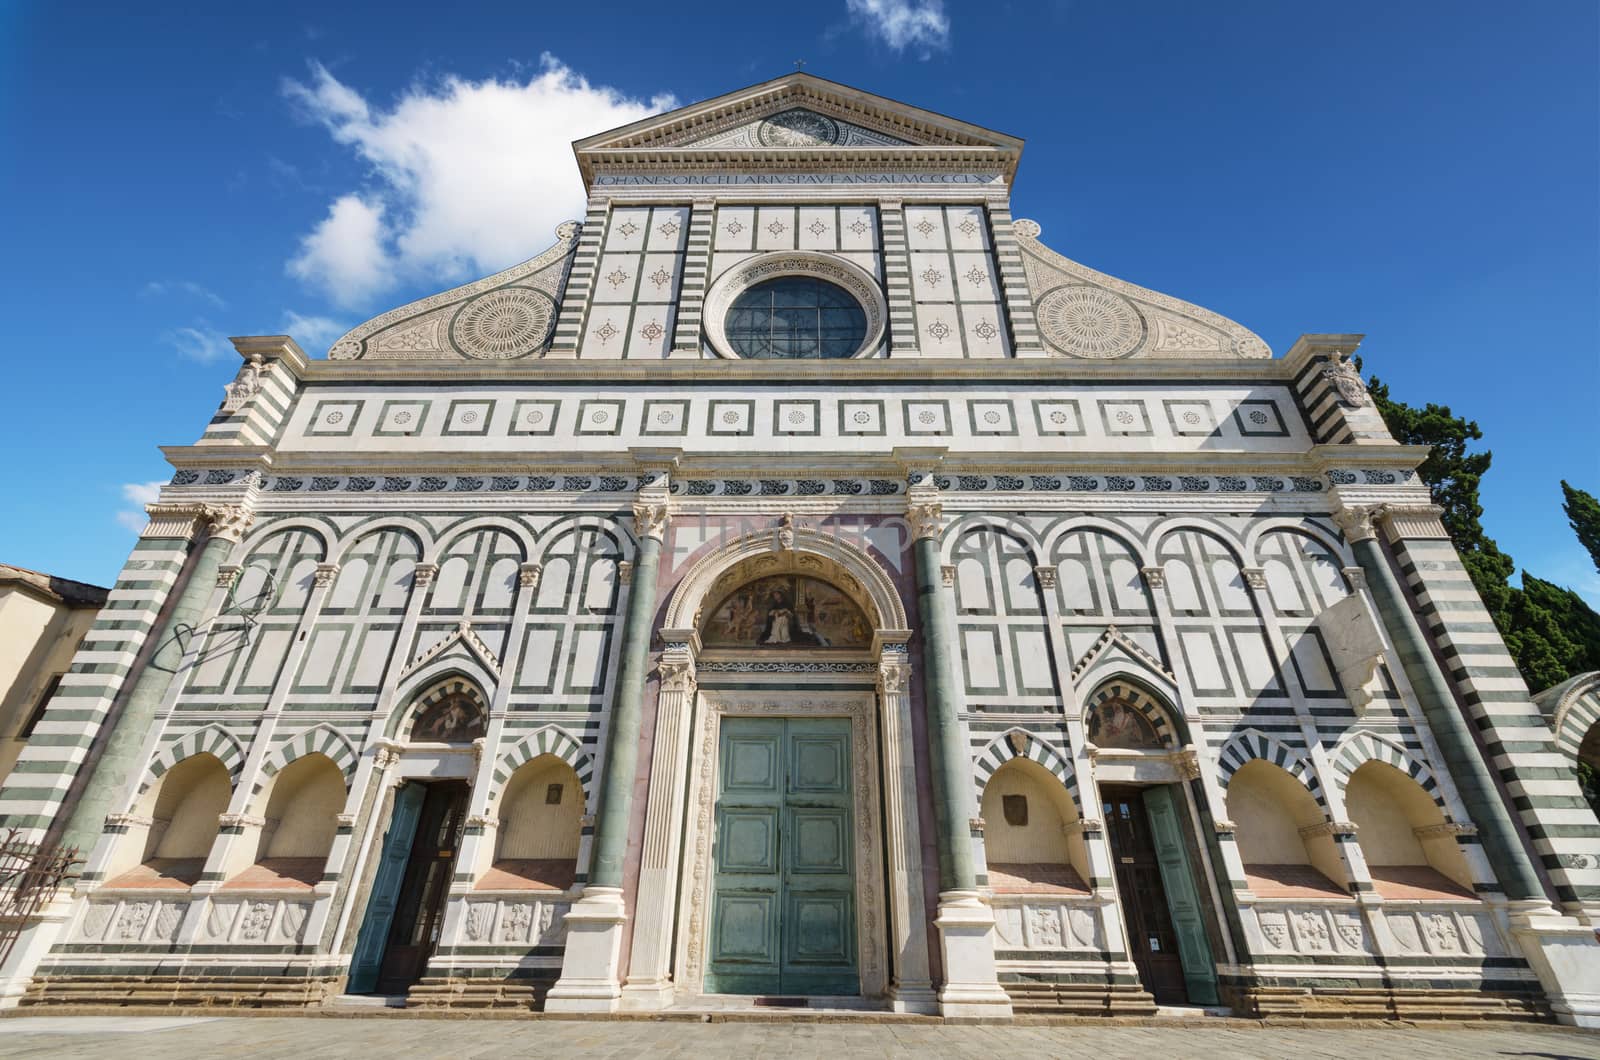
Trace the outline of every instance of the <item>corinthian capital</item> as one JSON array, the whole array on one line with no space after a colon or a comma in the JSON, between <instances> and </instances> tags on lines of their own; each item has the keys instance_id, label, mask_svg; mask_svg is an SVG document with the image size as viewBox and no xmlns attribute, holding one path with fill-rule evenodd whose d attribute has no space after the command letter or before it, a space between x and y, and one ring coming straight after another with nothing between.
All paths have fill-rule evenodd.
<instances>
[{"instance_id":1,"label":"corinthian capital","mask_svg":"<svg viewBox=\"0 0 1600 1060\"><path fill-rule=\"evenodd\" d=\"M237 544L254 523L254 512L242 505L208 505L205 512L211 535Z\"/></svg>"},{"instance_id":2,"label":"corinthian capital","mask_svg":"<svg viewBox=\"0 0 1600 1060\"><path fill-rule=\"evenodd\" d=\"M634 502L633 511L636 532L641 539L649 538L658 542L662 540L671 517L670 505L666 501L642 500Z\"/></svg>"},{"instance_id":3,"label":"corinthian capital","mask_svg":"<svg viewBox=\"0 0 1600 1060\"><path fill-rule=\"evenodd\" d=\"M910 664L901 653L885 653L879 659L879 690L885 694L903 694L908 691L911 669Z\"/></svg>"},{"instance_id":4,"label":"corinthian capital","mask_svg":"<svg viewBox=\"0 0 1600 1060\"><path fill-rule=\"evenodd\" d=\"M925 501L911 504L907 511L907 518L912 530L913 538L917 540L928 538L936 539L942 530L942 503L938 501Z\"/></svg>"},{"instance_id":5,"label":"corinthian capital","mask_svg":"<svg viewBox=\"0 0 1600 1060\"><path fill-rule=\"evenodd\" d=\"M1376 511L1375 506L1363 505L1352 505L1341 508L1332 514L1333 520L1351 544L1375 538L1374 518Z\"/></svg>"}]
</instances>

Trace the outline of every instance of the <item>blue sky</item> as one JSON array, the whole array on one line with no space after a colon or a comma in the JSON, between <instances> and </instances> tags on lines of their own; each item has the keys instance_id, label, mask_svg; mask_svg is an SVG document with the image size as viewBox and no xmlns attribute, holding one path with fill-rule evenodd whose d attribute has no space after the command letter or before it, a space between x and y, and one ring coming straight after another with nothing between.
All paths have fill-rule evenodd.
<instances>
[{"instance_id":1,"label":"blue sky","mask_svg":"<svg viewBox=\"0 0 1600 1060\"><path fill-rule=\"evenodd\" d=\"M340 330L397 304L538 253L558 219L580 214L581 192L567 142L671 103L701 99L789 71L798 58L817 74L1027 138L1013 207L1042 224L1046 242L1075 260L1234 316L1283 353L1301 332L1364 331L1363 357L1403 401L1445 403L1481 422L1496 460L1484 487L1487 528L1523 567L1600 599L1600 581L1560 514L1559 478L1600 492L1595 423L1600 392L1600 134L1599 7L1590 0L1304 4L1281 0L931 3L927 0L819 0L806 4L390 4L154 5L0 2L0 231L7 344L0 475L12 512L0 525L0 560L108 584L133 544L139 496L170 473L155 446L196 439L238 364L224 336L288 331L317 356Z\"/></svg>"}]
</instances>

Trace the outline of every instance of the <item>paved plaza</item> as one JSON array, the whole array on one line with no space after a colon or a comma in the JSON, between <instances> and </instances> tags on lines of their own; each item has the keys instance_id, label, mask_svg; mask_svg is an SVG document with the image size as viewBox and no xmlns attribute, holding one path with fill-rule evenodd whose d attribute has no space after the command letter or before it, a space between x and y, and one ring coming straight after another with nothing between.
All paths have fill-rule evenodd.
<instances>
[{"instance_id":1,"label":"paved plaza","mask_svg":"<svg viewBox=\"0 0 1600 1060\"><path fill-rule=\"evenodd\" d=\"M1085 1024L950 1026L914 1023L689 1022L375 1018L20 1017L0 1019L0 1058L119 1058L294 1057L298 1060L353 1057L459 1058L583 1056L592 1060L641 1056L703 1060L835 1060L842 1057L906 1057L987 1060L1079 1056L1103 1060L1148 1060L1180 1056L1309 1060L1396 1057L1412 1060L1464 1060L1468 1058L1600 1058L1600 1035L1549 1027L1478 1026L1266 1027L1238 1020L1203 1026L1114 1026Z\"/></svg>"}]
</instances>

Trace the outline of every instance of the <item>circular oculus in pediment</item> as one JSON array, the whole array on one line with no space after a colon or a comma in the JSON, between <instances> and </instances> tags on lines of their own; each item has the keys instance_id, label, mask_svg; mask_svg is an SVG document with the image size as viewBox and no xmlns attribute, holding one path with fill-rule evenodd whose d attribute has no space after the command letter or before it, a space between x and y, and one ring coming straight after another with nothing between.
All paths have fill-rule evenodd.
<instances>
[{"instance_id":1,"label":"circular oculus in pediment","mask_svg":"<svg viewBox=\"0 0 1600 1060\"><path fill-rule=\"evenodd\" d=\"M521 287L504 287L481 294L467 301L456 313L450 323L450 340L459 352L468 358L493 360L514 359L533 352L542 346L549 333L554 314L554 303L541 292Z\"/></svg>"},{"instance_id":2,"label":"circular oculus in pediment","mask_svg":"<svg viewBox=\"0 0 1600 1060\"><path fill-rule=\"evenodd\" d=\"M1136 350L1145 342L1146 322L1131 302L1115 293L1086 285L1069 285L1049 291L1037 303L1037 318L1043 335L1050 344L1063 352L1080 357L1096 359L1113 359L1126 356Z\"/></svg>"},{"instance_id":3,"label":"circular oculus in pediment","mask_svg":"<svg viewBox=\"0 0 1600 1060\"><path fill-rule=\"evenodd\" d=\"M830 146L836 144L840 137L840 129L836 122L824 115L804 109L793 109L770 116L758 126L757 137L762 146L773 147L797 147Z\"/></svg>"},{"instance_id":4,"label":"circular oculus in pediment","mask_svg":"<svg viewBox=\"0 0 1600 1060\"><path fill-rule=\"evenodd\" d=\"M799 277L817 280L839 289L857 303L865 320L854 349L830 354L835 357L864 357L874 353L882 341L887 319L887 303L878 281L858 266L841 258L814 252L781 251L749 258L723 273L711 286L706 296L703 318L708 343L719 357L739 359L743 356L729 333L731 312L742 295L761 284L784 277ZM742 328L741 322L734 322L736 332Z\"/></svg>"}]
</instances>

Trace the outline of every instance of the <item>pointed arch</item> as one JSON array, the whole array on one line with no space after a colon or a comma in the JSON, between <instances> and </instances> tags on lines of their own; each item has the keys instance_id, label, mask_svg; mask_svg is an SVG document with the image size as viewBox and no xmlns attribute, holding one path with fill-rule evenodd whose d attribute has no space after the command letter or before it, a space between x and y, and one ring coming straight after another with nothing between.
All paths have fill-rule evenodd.
<instances>
[{"instance_id":1,"label":"pointed arch","mask_svg":"<svg viewBox=\"0 0 1600 1060\"><path fill-rule=\"evenodd\" d=\"M459 695L468 699L480 712L487 728L490 698L486 690L494 687L494 682L474 659L449 657L439 669L417 674L402 684L394 702L402 705L392 712L386 724L386 736L408 741L415 722L431 708L450 696Z\"/></svg>"},{"instance_id":2,"label":"pointed arch","mask_svg":"<svg viewBox=\"0 0 1600 1060\"><path fill-rule=\"evenodd\" d=\"M1173 689L1173 698L1167 698L1154 691L1152 684L1120 672L1101 680L1092 693L1083 699L1085 721L1103 703L1118 699L1134 710L1153 728L1160 745L1166 748L1177 748L1189 742L1189 735L1186 727L1174 707L1176 688L1170 684L1170 677L1160 677L1160 685ZM1125 665L1123 660L1117 659L1110 662ZM1141 663L1145 669L1149 669L1149 663ZM1097 668L1091 667L1090 676Z\"/></svg>"},{"instance_id":3,"label":"pointed arch","mask_svg":"<svg viewBox=\"0 0 1600 1060\"><path fill-rule=\"evenodd\" d=\"M1369 730L1359 730L1346 736L1337 746L1332 757L1332 765L1336 784L1341 792L1348 784L1351 777L1359 767L1370 761L1378 761L1392 766L1411 777L1443 809L1447 809L1433 772L1422 760L1393 740Z\"/></svg>"},{"instance_id":4,"label":"pointed arch","mask_svg":"<svg viewBox=\"0 0 1600 1060\"><path fill-rule=\"evenodd\" d=\"M252 788L251 799L257 798L270 781L285 767L307 754L319 753L329 758L340 770L348 787L357 765L359 756L350 740L331 725L323 723L304 730L283 741L268 758Z\"/></svg>"},{"instance_id":5,"label":"pointed arch","mask_svg":"<svg viewBox=\"0 0 1600 1060\"><path fill-rule=\"evenodd\" d=\"M1220 786L1226 789L1235 773L1250 761L1258 759L1274 764L1296 778L1312 795L1320 806L1327 806L1320 782L1306 757L1275 738L1255 728L1248 728L1235 733L1222 747L1217 756Z\"/></svg>"},{"instance_id":6,"label":"pointed arch","mask_svg":"<svg viewBox=\"0 0 1600 1060\"><path fill-rule=\"evenodd\" d=\"M547 725L522 737L498 761L491 779L487 805L494 806L505 785L519 768L535 758L545 754L551 754L566 762L577 774L588 805L593 806L592 778L593 774L593 761L579 741L563 728L553 725Z\"/></svg>"},{"instance_id":7,"label":"pointed arch","mask_svg":"<svg viewBox=\"0 0 1600 1060\"><path fill-rule=\"evenodd\" d=\"M1068 757L1050 741L1038 734L1019 726L1014 726L996 737L974 757L973 781L977 803L981 806L984 791L994 773L1009 761L1019 758L1026 758L1042 766L1060 781L1066 789L1075 809L1081 814L1075 772Z\"/></svg>"},{"instance_id":8,"label":"pointed arch","mask_svg":"<svg viewBox=\"0 0 1600 1060\"><path fill-rule=\"evenodd\" d=\"M239 739L219 725L213 724L184 734L162 748L152 760L138 789L138 796L144 796L156 782L177 764L197 754L208 753L219 759L228 770L231 783L236 784L245 759L244 749Z\"/></svg>"}]
</instances>

